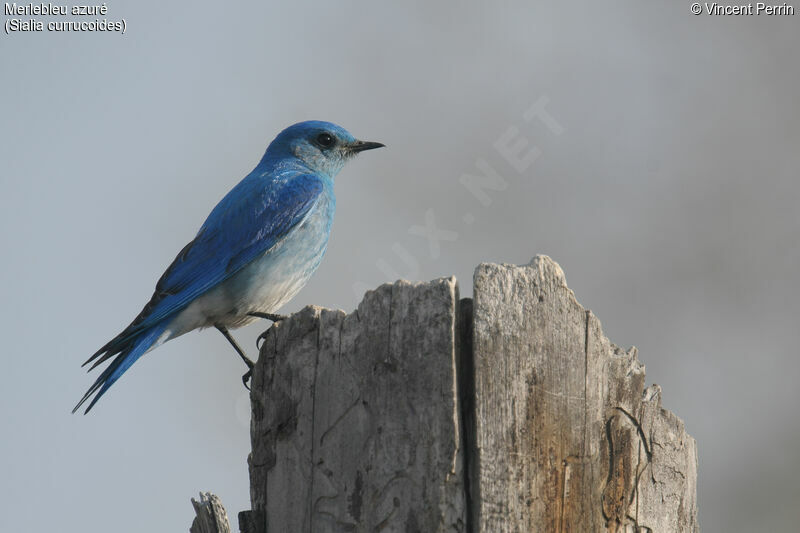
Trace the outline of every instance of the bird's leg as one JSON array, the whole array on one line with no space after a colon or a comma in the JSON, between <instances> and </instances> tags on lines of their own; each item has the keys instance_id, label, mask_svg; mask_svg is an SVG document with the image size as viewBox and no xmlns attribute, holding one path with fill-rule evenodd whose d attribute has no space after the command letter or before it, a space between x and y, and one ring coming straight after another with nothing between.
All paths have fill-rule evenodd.
<instances>
[{"instance_id":1,"label":"bird's leg","mask_svg":"<svg viewBox=\"0 0 800 533\"><path fill-rule=\"evenodd\" d=\"M252 371L254 364L245 354L231 335L227 328L219 324L215 324L216 329L227 339L248 367L248 371L242 376L242 380L245 387L249 390L248 381L252 375Z\"/></svg>"},{"instance_id":2,"label":"bird's leg","mask_svg":"<svg viewBox=\"0 0 800 533\"><path fill-rule=\"evenodd\" d=\"M286 319L286 316L277 314L269 313L258 312L257 311L246 313L250 316L270 320L274 323L281 321ZM256 341L256 346L260 351L260 343L262 343L266 337L268 330L263 332L258 337Z\"/></svg>"},{"instance_id":3,"label":"bird's leg","mask_svg":"<svg viewBox=\"0 0 800 533\"><path fill-rule=\"evenodd\" d=\"M278 322L287 318L285 317L287 316L276 314L271 313L255 312L256 311L247 313L250 316L265 319L271 320L273 322Z\"/></svg>"}]
</instances>

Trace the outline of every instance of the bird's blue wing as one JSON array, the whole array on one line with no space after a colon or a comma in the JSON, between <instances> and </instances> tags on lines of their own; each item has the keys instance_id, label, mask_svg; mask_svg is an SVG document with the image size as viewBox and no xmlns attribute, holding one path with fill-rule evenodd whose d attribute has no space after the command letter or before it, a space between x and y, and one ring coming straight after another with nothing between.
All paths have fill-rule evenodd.
<instances>
[{"instance_id":1,"label":"bird's blue wing","mask_svg":"<svg viewBox=\"0 0 800 533\"><path fill-rule=\"evenodd\" d=\"M324 189L324 184L319 177L288 170L268 180L264 175L252 174L243 180L215 207L193 241L182 250L159 280L152 298L142 311L128 327L94 354L84 365L94 361L93 368L116 355L113 361L102 373L76 406L74 412L95 393L86 413L119 377L154 344L167 327L169 318L184 308L196 298L233 275L251 261L277 244L290 231L304 220Z\"/></svg>"},{"instance_id":2,"label":"bird's blue wing","mask_svg":"<svg viewBox=\"0 0 800 533\"><path fill-rule=\"evenodd\" d=\"M291 171L267 184L263 178L256 175L248 176L228 193L213 210L193 241L184 247L158 281L153 296L142 311L124 331L90 358L87 363L104 354L95 363L95 367L125 347L127 343L141 332L183 309L196 298L230 277L251 261L274 246L293 228L303 221L323 191L324 185L318 176Z\"/></svg>"},{"instance_id":3,"label":"bird's blue wing","mask_svg":"<svg viewBox=\"0 0 800 533\"><path fill-rule=\"evenodd\" d=\"M244 181L230 192L212 212L194 240L183 249L156 285L156 292L164 295L144 320L143 326L157 322L183 308L200 295L227 279L251 261L271 248L293 228L303 220L317 200L323 189L323 183L319 177L307 174L299 174L285 181L280 186L267 188L256 180Z\"/></svg>"}]
</instances>

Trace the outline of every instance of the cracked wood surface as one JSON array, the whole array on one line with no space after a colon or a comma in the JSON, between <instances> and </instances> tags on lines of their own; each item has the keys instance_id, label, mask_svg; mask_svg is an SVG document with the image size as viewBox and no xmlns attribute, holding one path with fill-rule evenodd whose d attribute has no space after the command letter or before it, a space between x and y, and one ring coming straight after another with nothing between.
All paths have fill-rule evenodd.
<instances>
[{"instance_id":1,"label":"cracked wood surface","mask_svg":"<svg viewBox=\"0 0 800 533\"><path fill-rule=\"evenodd\" d=\"M194 508L196 515L190 528L190 533L229 533L231 532L226 511L220 499L214 494L200 492L200 502L192 498L191 502Z\"/></svg>"},{"instance_id":2,"label":"cracked wood surface","mask_svg":"<svg viewBox=\"0 0 800 533\"><path fill-rule=\"evenodd\" d=\"M310 306L270 328L253 372L250 469L252 512L246 517L268 532L463 532L466 515L456 372L458 290L454 278L415 284L401 281L369 292L353 314Z\"/></svg>"},{"instance_id":3,"label":"cracked wood surface","mask_svg":"<svg viewBox=\"0 0 800 533\"><path fill-rule=\"evenodd\" d=\"M354 313L308 307L269 329L253 374L250 471L252 511L239 513L240 528L245 533L302 532L592 532L696 532L697 446L676 416L661 407L661 391L657 384L645 389L645 372L635 349L621 350L604 336L597 318L577 302L559 266L546 256L538 256L527 266L480 264L474 275L474 300L460 300L454 278L414 284L402 281L368 292Z\"/></svg>"},{"instance_id":4,"label":"cracked wood surface","mask_svg":"<svg viewBox=\"0 0 800 533\"><path fill-rule=\"evenodd\" d=\"M597 318L577 302L559 266L546 256L538 256L527 266L482 264L475 271L473 312L474 420L468 430L467 454L471 480L471 518L477 532L496 533L524 531L567 532L611 531L672 533L699 531L696 516L696 445L676 416L661 407L661 392L657 384L644 390L645 372L634 348L624 352L604 336Z\"/></svg>"}]
</instances>

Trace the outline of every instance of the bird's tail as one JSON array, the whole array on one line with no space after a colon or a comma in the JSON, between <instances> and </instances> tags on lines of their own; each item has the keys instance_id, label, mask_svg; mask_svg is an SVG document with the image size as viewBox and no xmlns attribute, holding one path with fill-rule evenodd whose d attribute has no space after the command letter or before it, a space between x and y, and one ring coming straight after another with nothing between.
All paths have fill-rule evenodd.
<instances>
[{"instance_id":1,"label":"bird's tail","mask_svg":"<svg viewBox=\"0 0 800 533\"><path fill-rule=\"evenodd\" d=\"M71 413L76 412L92 395L96 393L83 414L88 413L99 399L130 366L152 347L158 340L166 328L166 323L160 323L131 335L128 328L93 355L84 365L97 359L89 371L106 360L116 355L112 362L104 370L74 408Z\"/></svg>"}]
</instances>

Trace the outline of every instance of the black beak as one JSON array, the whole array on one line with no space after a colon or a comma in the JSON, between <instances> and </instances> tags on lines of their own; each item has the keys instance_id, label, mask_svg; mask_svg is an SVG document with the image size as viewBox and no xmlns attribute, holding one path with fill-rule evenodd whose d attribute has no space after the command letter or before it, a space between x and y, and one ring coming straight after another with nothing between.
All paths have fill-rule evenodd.
<instances>
[{"instance_id":1,"label":"black beak","mask_svg":"<svg viewBox=\"0 0 800 533\"><path fill-rule=\"evenodd\" d=\"M378 148L386 146L381 143L377 142L365 141L358 140L349 145L349 150L353 153L358 153L364 151Z\"/></svg>"}]
</instances>

